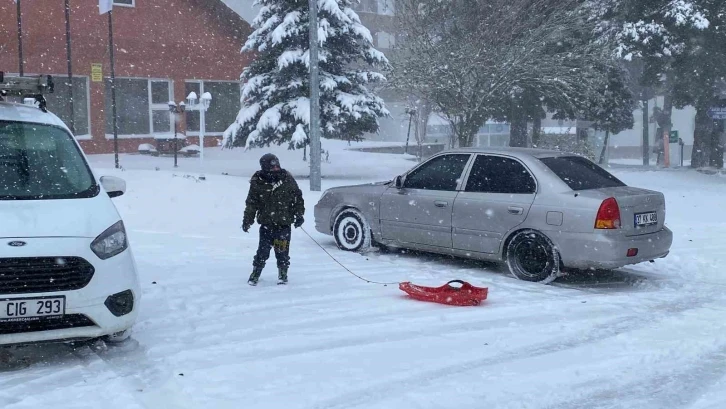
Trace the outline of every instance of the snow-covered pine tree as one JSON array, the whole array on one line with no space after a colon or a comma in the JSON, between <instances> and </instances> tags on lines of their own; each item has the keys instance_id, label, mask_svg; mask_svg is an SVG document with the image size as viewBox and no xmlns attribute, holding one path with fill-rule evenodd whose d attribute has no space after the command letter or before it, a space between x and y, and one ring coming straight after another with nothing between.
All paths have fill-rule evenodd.
<instances>
[{"instance_id":1,"label":"snow-covered pine tree","mask_svg":"<svg viewBox=\"0 0 726 409\"><path fill-rule=\"evenodd\" d=\"M255 0L255 5L263 6L252 24L254 31L248 38L241 52L255 53L255 60L243 70L242 107L234 123L225 131L223 143L225 147L255 147L288 144L290 149L301 148L309 143L310 106L309 55L309 4L307 0ZM378 132L378 118L390 115L383 102L368 86L384 81L384 76L370 68L389 66L387 58L373 47L371 33L361 22L352 5L354 0L318 0L318 19L321 138L359 141L365 132Z\"/></svg>"},{"instance_id":2,"label":"snow-covered pine tree","mask_svg":"<svg viewBox=\"0 0 726 409\"><path fill-rule=\"evenodd\" d=\"M709 25L700 0L587 0L585 6L590 9L592 19L598 22L597 34L601 35L604 41L614 41L618 56L630 61L633 57L660 58L669 57L683 53L689 48L690 30L705 30Z\"/></svg>"},{"instance_id":3,"label":"snow-covered pine tree","mask_svg":"<svg viewBox=\"0 0 726 409\"><path fill-rule=\"evenodd\" d=\"M723 23L726 18L726 3L722 0L589 0L588 4L592 12L592 19L599 21L599 33L605 41L616 43L618 55L627 60L635 59L642 68L636 83L645 89L658 90L663 96L663 107L655 117L661 132L667 134L672 129L671 115L673 107L681 108L688 105L696 107L694 145L691 166L696 167L711 165L721 167L723 163L723 146L720 141L720 134L714 130L713 123L706 111L717 102L715 96L719 90L713 87L725 76L726 49L724 39ZM645 91L640 98L646 100L653 97ZM655 144L663 144L662 139L658 138Z\"/></svg>"}]
</instances>

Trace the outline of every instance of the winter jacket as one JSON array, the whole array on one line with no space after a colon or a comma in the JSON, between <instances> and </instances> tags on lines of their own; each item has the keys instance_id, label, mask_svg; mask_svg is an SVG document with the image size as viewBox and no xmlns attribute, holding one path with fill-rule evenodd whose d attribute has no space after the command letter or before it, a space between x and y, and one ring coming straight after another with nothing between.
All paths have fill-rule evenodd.
<instances>
[{"instance_id":1,"label":"winter jacket","mask_svg":"<svg viewBox=\"0 0 726 409\"><path fill-rule=\"evenodd\" d=\"M256 217L258 223L262 225L290 226L294 223L296 217L302 217L305 211L302 193L293 176L285 170L281 170L279 181L276 181L261 171L255 172L250 181L250 189L246 201L246 207L244 213L244 224L252 225Z\"/></svg>"}]
</instances>

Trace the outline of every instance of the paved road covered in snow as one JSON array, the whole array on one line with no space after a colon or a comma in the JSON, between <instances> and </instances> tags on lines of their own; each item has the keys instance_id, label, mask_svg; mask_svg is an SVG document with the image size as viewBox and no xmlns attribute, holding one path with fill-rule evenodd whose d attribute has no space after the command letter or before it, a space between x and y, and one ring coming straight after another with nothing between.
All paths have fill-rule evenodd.
<instances>
[{"instance_id":1,"label":"paved road covered in snow","mask_svg":"<svg viewBox=\"0 0 726 409\"><path fill-rule=\"evenodd\" d=\"M28 368L0 371L0 408L306 408L310 409L359 408L722 408L726 405L726 271L723 206L726 179L688 171L668 172L616 171L626 183L666 191L668 224L675 232L673 252L667 259L599 276L574 275L547 286L517 281L498 266L420 254L388 253L351 254L336 250L331 238L314 233L312 207L319 194L306 192L308 212L306 229L334 255L356 273L374 280L440 285L454 278L491 288L489 301L477 308L449 307L406 299L398 287L367 284L344 271L299 229L293 234L290 286L275 286L274 255L257 288L245 285L256 243L256 229L246 235L239 229L248 180L209 172L206 182L184 177L184 171L106 170L127 179L129 194L115 200L125 218L139 266L144 293L142 313L132 342L117 348L72 351L64 346L35 347L16 352L30 361ZM326 179L324 187L350 182ZM411 165L404 161L394 173Z\"/></svg>"}]
</instances>

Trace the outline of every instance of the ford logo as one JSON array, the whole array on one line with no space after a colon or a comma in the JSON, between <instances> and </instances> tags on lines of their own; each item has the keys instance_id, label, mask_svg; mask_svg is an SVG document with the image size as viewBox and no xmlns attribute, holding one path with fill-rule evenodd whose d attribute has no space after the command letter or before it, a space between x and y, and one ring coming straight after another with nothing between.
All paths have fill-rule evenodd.
<instances>
[{"instance_id":1,"label":"ford logo","mask_svg":"<svg viewBox=\"0 0 726 409\"><path fill-rule=\"evenodd\" d=\"M8 243L9 246L14 247L22 247L26 245L27 243L23 241L12 241Z\"/></svg>"}]
</instances>

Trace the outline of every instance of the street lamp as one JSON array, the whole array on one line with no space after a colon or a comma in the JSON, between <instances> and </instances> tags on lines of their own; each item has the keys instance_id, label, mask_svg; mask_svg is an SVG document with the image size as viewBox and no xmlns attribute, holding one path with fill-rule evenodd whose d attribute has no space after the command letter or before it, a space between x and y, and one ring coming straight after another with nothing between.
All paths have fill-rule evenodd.
<instances>
[{"instance_id":1,"label":"street lamp","mask_svg":"<svg viewBox=\"0 0 726 409\"><path fill-rule=\"evenodd\" d=\"M171 117L172 116L174 124L174 167L178 167L177 161L178 157L178 143L177 134L178 124L180 120L181 113L185 112L186 105L182 100L178 105L173 102L175 101L169 101L168 104Z\"/></svg>"},{"instance_id":2,"label":"street lamp","mask_svg":"<svg viewBox=\"0 0 726 409\"><path fill-rule=\"evenodd\" d=\"M408 149L410 137L411 125L413 118L417 113L417 109L408 107L405 109L405 113L410 116L409 117L409 121L407 137L404 154L408 154Z\"/></svg>"},{"instance_id":3,"label":"street lamp","mask_svg":"<svg viewBox=\"0 0 726 409\"><path fill-rule=\"evenodd\" d=\"M203 166L204 158L204 137L206 122L205 114L212 102L212 95L208 92L204 92L201 97L201 99L199 99L196 93L192 91L187 97L188 110L193 111L200 111L200 129L199 133L200 151L200 160Z\"/></svg>"}]
</instances>

